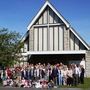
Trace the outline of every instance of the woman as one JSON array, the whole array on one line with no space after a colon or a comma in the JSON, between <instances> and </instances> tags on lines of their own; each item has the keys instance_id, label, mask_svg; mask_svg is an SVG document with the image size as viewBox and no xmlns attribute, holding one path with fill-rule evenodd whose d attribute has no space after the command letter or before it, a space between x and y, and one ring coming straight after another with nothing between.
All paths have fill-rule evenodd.
<instances>
[{"instance_id":1,"label":"woman","mask_svg":"<svg viewBox=\"0 0 90 90\"><path fill-rule=\"evenodd\" d=\"M63 75L61 67L59 67L58 70L58 85L62 85L63 79Z\"/></svg>"},{"instance_id":2,"label":"woman","mask_svg":"<svg viewBox=\"0 0 90 90\"><path fill-rule=\"evenodd\" d=\"M63 85L66 85L67 83L67 66L64 66L63 69Z\"/></svg>"},{"instance_id":3,"label":"woman","mask_svg":"<svg viewBox=\"0 0 90 90\"><path fill-rule=\"evenodd\" d=\"M81 69L80 79L80 83L83 84L84 84L84 76L85 70L83 65L82 64Z\"/></svg>"},{"instance_id":4,"label":"woman","mask_svg":"<svg viewBox=\"0 0 90 90\"><path fill-rule=\"evenodd\" d=\"M72 67L69 67L67 73L67 85L69 85L69 86L73 85L73 72L71 68Z\"/></svg>"}]
</instances>

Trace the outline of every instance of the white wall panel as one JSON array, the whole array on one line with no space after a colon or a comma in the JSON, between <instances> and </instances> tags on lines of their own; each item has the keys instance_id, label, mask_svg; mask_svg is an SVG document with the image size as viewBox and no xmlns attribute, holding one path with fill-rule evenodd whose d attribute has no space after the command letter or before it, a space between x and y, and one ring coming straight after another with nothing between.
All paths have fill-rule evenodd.
<instances>
[{"instance_id":1,"label":"white wall panel","mask_svg":"<svg viewBox=\"0 0 90 90\"><path fill-rule=\"evenodd\" d=\"M50 51L53 51L53 27L50 27L49 31L50 29Z\"/></svg>"},{"instance_id":2,"label":"white wall panel","mask_svg":"<svg viewBox=\"0 0 90 90\"><path fill-rule=\"evenodd\" d=\"M34 28L32 27L29 31L29 50L32 51L34 50L34 44L33 46L34 42L34 35L33 37L34 33Z\"/></svg>"},{"instance_id":3,"label":"white wall panel","mask_svg":"<svg viewBox=\"0 0 90 90\"><path fill-rule=\"evenodd\" d=\"M39 51L42 51L42 28L39 28Z\"/></svg>"},{"instance_id":4,"label":"white wall panel","mask_svg":"<svg viewBox=\"0 0 90 90\"><path fill-rule=\"evenodd\" d=\"M58 51L58 27L54 27L54 50L57 51Z\"/></svg>"},{"instance_id":5,"label":"white wall panel","mask_svg":"<svg viewBox=\"0 0 90 90\"><path fill-rule=\"evenodd\" d=\"M75 50L79 50L79 41L76 37L75 40Z\"/></svg>"},{"instance_id":6,"label":"white wall panel","mask_svg":"<svg viewBox=\"0 0 90 90\"><path fill-rule=\"evenodd\" d=\"M58 19L59 19L57 15L55 15L54 19L54 23L58 23Z\"/></svg>"},{"instance_id":7,"label":"white wall panel","mask_svg":"<svg viewBox=\"0 0 90 90\"><path fill-rule=\"evenodd\" d=\"M25 42L24 45L24 52L27 52L28 48L27 42Z\"/></svg>"},{"instance_id":8,"label":"white wall panel","mask_svg":"<svg viewBox=\"0 0 90 90\"><path fill-rule=\"evenodd\" d=\"M71 32L70 44L71 42L70 46L72 51L73 49L74 51L74 36Z\"/></svg>"},{"instance_id":9,"label":"white wall panel","mask_svg":"<svg viewBox=\"0 0 90 90\"><path fill-rule=\"evenodd\" d=\"M63 40L63 32L64 34L63 30L64 31L62 27L59 27L59 50L61 50L62 52L64 43Z\"/></svg>"},{"instance_id":10,"label":"white wall panel","mask_svg":"<svg viewBox=\"0 0 90 90\"><path fill-rule=\"evenodd\" d=\"M42 24L42 15L39 20L39 24Z\"/></svg>"},{"instance_id":11,"label":"white wall panel","mask_svg":"<svg viewBox=\"0 0 90 90\"><path fill-rule=\"evenodd\" d=\"M47 16L48 18L47 13L47 11L45 11L43 15L43 21L45 25L47 22Z\"/></svg>"},{"instance_id":12,"label":"white wall panel","mask_svg":"<svg viewBox=\"0 0 90 90\"><path fill-rule=\"evenodd\" d=\"M53 11L51 9L49 12L49 23L53 23Z\"/></svg>"},{"instance_id":13,"label":"white wall panel","mask_svg":"<svg viewBox=\"0 0 90 90\"><path fill-rule=\"evenodd\" d=\"M35 28L34 31L34 51L37 51L38 49L38 28Z\"/></svg>"},{"instance_id":14,"label":"white wall panel","mask_svg":"<svg viewBox=\"0 0 90 90\"><path fill-rule=\"evenodd\" d=\"M47 51L47 28L43 28L43 50L46 51Z\"/></svg>"}]
</instances>

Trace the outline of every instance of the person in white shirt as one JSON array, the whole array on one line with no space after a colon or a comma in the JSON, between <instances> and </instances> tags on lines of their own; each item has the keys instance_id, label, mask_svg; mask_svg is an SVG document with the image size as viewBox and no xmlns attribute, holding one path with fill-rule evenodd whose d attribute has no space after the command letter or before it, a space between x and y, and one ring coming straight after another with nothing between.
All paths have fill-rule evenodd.
<instances>
[{"instance_id":1,"label":"person in white shirt","mask_svg":"<svg viewBox=\"0 0 90 90\"><path fill-rule=\"evenodd\" d=\"M42 83L41 85L40 81L37 81L35 84L35 88L42 88Z\"/></svg>"},{"instance_id":2,"label":"person in white shirt","mask_svg":"<svg viewBox=\"0 0 90 90\"><path fill-rule=\"evenodd\" d=\"M40 70L38 66L36 67L37 79L38 81L40 77Z\"/></svg>"},{"instance_id":3,"label":"person in white shirt","mask_svg":"<svg viewBox=\"0 0 90 90\"><path fill-rule=\"evenodd\" d=\"M64 66L63 69L63 85L66 85L67 83L67 66Z\"/></svg>"},{"instance_id":4,"label":"person in white shirt","mask_svg":"<svg viewBox=\"0 0 90 90\"><path fill-rule=\"evenodd\" d=\"M67 85L71 86L72 84L73 86L73 72L71 68L72 67L68 67L67 76Z\"/></svg>"},{"instance_id":5,"label":"person in white shirt","mask_svg":"<svg viewBox=\"0 0 90 90\"><path fill-rule=\"evenodd\" d=\"M3 86L7 86L7 80L3 80Z\"/></svg>"},{"instance_id":6,"label":"person in white shirt","mask_svg":"<svg viewBox=\"0 0 90 90\"><path fill-rule=\"evenodd\" d=\"M74 81L73 79L74 82L72 83L76 86L77 86L79 82L79 78L80 70L78 66L79 65L74 65L74 69L73 76Z\"/></svg>"},{"instance_id":7,"label":"person in white shirt","mask_svg":"<svg viewBox=\"0 0 90 90\"><path fill-rule=\"evenodd\" d=\"M85 60L84 57L80 63L80 66L83 66L84 70L85 68Z\"/></svg>"}]
</instances>

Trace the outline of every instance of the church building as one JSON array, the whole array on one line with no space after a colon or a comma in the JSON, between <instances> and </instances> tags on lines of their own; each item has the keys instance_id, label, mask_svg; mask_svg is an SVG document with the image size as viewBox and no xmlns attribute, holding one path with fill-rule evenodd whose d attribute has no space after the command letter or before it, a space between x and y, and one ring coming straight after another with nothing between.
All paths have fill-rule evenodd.
<instances>
[{"instance_id":1,"label":"church building","mask_svg":"<svg viewBox=\"0 0 90 90\"><path fill-rule=\"evenodd\" d=\"M26 34L25 35L22 40L24 43L23 53L22 54L24 58L24 62L27 61L27 62L36 64L37 63L49 63L53 64L62 62L62 63L66 64L77 63L75 64L80 64L82 60L84 61L85 59L85 65L86 73L87 77L90 77L90 50L89 52L90 48L89 46L75 30L65 18L59 13L49 1L46 1L35 17L33 19L29 25L28 25Z\"/></svg>"}]
</instances>

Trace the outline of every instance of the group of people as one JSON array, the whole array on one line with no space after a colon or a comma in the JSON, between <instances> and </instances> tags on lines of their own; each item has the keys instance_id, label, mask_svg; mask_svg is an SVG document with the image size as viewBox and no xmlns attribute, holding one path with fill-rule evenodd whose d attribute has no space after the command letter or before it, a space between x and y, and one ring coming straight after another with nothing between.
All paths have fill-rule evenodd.
<instances>
[{"instance_id":1,"label":"group of people","mask_svg":"<svg viewBox=\"0 0 90 90\"><path fill-rule=\"evenodd\" d=\"M84 76L85 70L83 66L84 65L80 65L72 64L68 65L68 66L61 63L60 63L53 65L52 65L48 63L47 65L45 64L44 64L39 63L35 65L33 64L29 64L21 67L19 66L12 68L7 68L4 70L0 70L0 81L2 82L3 86L18 87L28 87L43 88L57 87L63 85L73 86L77 86L79 84L84 84Z\"/></svg>"}]
</instances>

